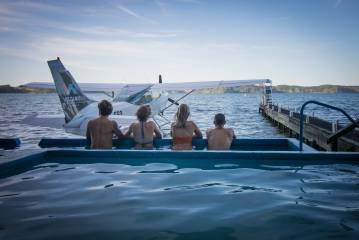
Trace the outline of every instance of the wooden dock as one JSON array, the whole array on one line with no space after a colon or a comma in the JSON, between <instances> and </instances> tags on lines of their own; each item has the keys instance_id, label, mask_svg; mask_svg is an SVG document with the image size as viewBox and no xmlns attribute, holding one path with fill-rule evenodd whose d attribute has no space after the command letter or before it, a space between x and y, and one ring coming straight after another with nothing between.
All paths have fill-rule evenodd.
<instances>
[{"instance_id":1,"label":"wooden dock","mask_svg":"<svg viewBox=\"0 0 359 240\"><path fill-rule=\"evenodd\" d=\"M345 128L345 126L341 126L336 122L334 123L312 116L305 115L303 138L305 143L319 150L334 151L352 151L359 152L359 130L353 130L331 143L327 143L331 136L340 130ZM289 136L299 138L300 120L300 114L277 105L268 105L260 104L259 111L265 117L271 121L280 129L289 135Z\"/></svg>"}]
</instances>

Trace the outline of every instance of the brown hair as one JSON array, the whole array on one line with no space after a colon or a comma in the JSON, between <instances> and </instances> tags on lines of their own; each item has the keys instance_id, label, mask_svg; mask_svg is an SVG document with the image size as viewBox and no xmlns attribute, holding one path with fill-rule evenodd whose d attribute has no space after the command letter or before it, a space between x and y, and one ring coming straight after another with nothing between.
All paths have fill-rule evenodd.
<instances>
[{"instance_id":1,"label":"brown hair","mask_svg":"<svg viewBox=\"0 0 359 240\"><path fill-rule=\"evenodd\" d=\"M214 120L214 124L222 126L226 123L225 116L224 114L220 113L219 113L215 115Z\"/></svg>"},{"instance_id":2,"label":"brown hair","mask_svg":"<svg viewBox=\"0 0 359 240\"><path fill-rule=\"evenodd\" d=\"M113 109L112 104L110 102L106 100L102 100L102 101L98 103L99 113L99 114L103 116L107 116L111 114Z\"/></svg>"},{"instance_id":3,"label":"brown hair","mask_svg":"<svg viewBox=\"0 0 359 240\"><path fill-rule=\"evenodd\" d=\"M181 104L178 108L177 112L175 116L175 126L181 128L182 128L186 127L186 123L188 118L190 114L190 110L188 105L186 104Z\"/></svg>"},{"instance_id":4,"label":"brown hair","mask_svg":"<svg viewBox=\"0 0 359 240\"><path fill-rule=\"evenodd\" d=\"M139 107L136 113L137 119L141 122L145 122L150 117L151 113L151 109L149 105L143 105Z\"/></svg>"}]
</instances>

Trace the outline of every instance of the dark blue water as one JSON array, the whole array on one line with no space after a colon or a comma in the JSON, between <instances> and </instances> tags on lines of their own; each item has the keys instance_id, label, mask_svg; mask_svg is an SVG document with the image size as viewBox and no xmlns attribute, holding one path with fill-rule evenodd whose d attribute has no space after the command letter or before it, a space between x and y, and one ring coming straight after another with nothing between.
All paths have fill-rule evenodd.
<instances>
[{"instance_id":1,"label":"dark blue water","mask_svg":"<svg viewBox=\"0 0 359 240\"><path fill-rule=\"evenodd\" d=\"M320 165L304 165L300 167L263 165L243 168L240 161L236 164L218 164L211 168L195 167L181 169L180 164L158 163L153 159L143 166L133 166L129 164L64 164L52 163L40 165L27 172L0 179L0 239L180 239L359 239L359 165L342 164ZM203 132L212 125L214 113L223 112L227 118L228 126L233 127L237 136L257 138L284 137L281 133L258 113L260 94L219 94L213 95L195 94L185 100L191 107L193 120L197 122ZM36 95L28 94L1 94L0 99L0 137L20 137L23 143L22 147L16 151L33 151L42 137L78 137L67 133L60 129L38 127L22 124L21 120L27 116L35 113L46 114L58 114L62 112L57 95L53 94ZM275 102L295 108L305 101L314 99L341 107L358 118L359 94L272 94ZM314 107L315 115L334 121L345 121L338 113ZM13 152L1 150L0 162ZM171 120L176 109L172 107L166 114ZM103 99L104 95L90 95L96 99Z\"/></svg>"},{"instance_id":2,"label":"dark blue water","mask_svg":"<svg viewBox=\"0 0 359 240\"><path fill-rule=\"evenodd\" d=\"M67 164L49 163L36 166L33 170L0 180L0 239L160 239L346 239L359 239L359 166L343 164L271 167L270 165L241 168L241 160L236 164L221 164L220 158L215 166L206 167L202 162L198 168L194 163L191 168L180 168L174 160L170 163L156 163L156 159L142 166L134 166L121 163L121 159L113 159L119 164Z\"/></svg>"}]
</instances>

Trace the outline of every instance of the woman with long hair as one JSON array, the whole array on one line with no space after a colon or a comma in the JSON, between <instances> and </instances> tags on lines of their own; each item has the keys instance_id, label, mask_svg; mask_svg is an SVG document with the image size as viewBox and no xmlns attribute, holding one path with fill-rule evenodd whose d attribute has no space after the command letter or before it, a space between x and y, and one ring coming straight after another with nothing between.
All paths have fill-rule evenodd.
<instances>
[{"instance_id":1,"label":"woman with long hair","mask_svg":"<svg viewBox=\"0 0 359 240\"><path fill-rule=\"evenodd\" d=\"M171 134L173 138L173 145L172 149L177 150L192 150L192 138L194 137L198 138L202 138L202 133L194 122L189 120L188 119L190 115L190 110L188 105L186 104L181 104L178 108L177 112L175 116L175 121L171 126Z\"/></svg>"},{"instance_id":2,"label":"woman with long hair","mask_svg":"<svg viewBox=\"0 0 359 240\"><path fill-rule=\"evenodd\" d=\"M138 122L134 123L131 124L128 130L125 135L127 137L132 136L136 143L135 149L152 149L153 147L153 141L154 135L159 138L163 137L162 136L156 124L152 121L148 121L149 118L151 114L151 109L149 105L143 105L138 108L136 115L137 115Z\"/></svg>"}]
</instances>

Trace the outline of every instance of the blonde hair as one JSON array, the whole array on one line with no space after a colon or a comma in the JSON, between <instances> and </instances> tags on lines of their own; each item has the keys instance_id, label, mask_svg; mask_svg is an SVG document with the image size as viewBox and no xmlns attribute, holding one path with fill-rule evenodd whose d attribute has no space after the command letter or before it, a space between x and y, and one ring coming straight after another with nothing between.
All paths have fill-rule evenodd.
<instances>
[{"instance_id":1,"label":"blonde hair","mask_svg":"<svg viewBox=\"0 0 359 240\"><path fill-rule=\"evenodd\" d=\"M188 118L190 114L190 110L188 105L186 104L181 104L178 108L177 112L175 116L175 126L180 128L184 128L186 127L186 123Z\"/></svg>"}]
</instances>

